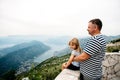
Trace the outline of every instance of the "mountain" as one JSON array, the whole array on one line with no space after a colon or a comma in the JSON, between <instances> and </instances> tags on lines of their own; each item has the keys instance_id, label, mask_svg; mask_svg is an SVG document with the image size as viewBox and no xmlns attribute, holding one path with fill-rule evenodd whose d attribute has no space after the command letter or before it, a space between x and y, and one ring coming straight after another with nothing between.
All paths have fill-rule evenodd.
<instances>
[{"instance_id":1,"label":"mountain","mask_svg":"<svg viewBox=\"0 0 120 80\"><path fill-rule=\"evenodd\" d=\"M23 43L10 48L5 51L6 52L10 52L8 53L4 56L1 58L0 59L0 75L1 75L8 71L12 69L15 70L23 63L26 61L27 61L34 58L35 57L41 54L50 49L51 48L47 46L41 42L37 41L32 41L28 43ZM9 50L9 49L13 49L14 50Z\"/></svg>"},{"instance_id":2,"label":"mountain","mask_svg":"<svg viewBox=\"0 0 120 80\"><path fill-rule=\"evenodd\" d=\"M29 43L25 42L20 44L18 44L12 47L5 48L1 50L0 49L0 53L3 57L4 56L9 53L22 49L27 47L32 46L38 43L36 42L38 41L30 41L32 42L27 42ZM42 45L42 44L43 43L39 44Z\"/></svg>"},{"instance_id":3,"label":"mountain","mask_svg":"<svg viewBox=\"0 0 120 80\"><path fill-rule=\"evenodd\" d=\"M45 43L52 44L66 44L66 42L72 37L70 36L59 36L45 35L12 35L10 36L0 37L0 45L14 44L20 44L26 42L33 41L34 40L41 41Z\"/></svg>"},{"instance_id":4,"label":"mountain","mask_svg":"<svg viewBox=\"0 0 120 80\"><path fill-rule=\"evenodd\" d=\"M25 42L29 42L35 40L44 42L43 41L49 38L47 37L49 36L39 35L9 35L11 36L0 37L0 45L11 44L20 44Z\"/></svg>"},{"instance_id":5,"label":"mountain","mask_svg":"<svg viewBox=\"0 0 120 80\"><path fill-rule=\"evenodd\" d=\"M19 44L25 42L27 42L35 40L44 42L48 43L52 44L50 43L55 44L66 44L69 40L73 38L73 36L57 36L43 35L12 35L10 36L0 37L0 45L11 44ZM117 36L105 36L108 42L109 41L115 39L120 38L120 35L115 35ZM85 38L84 36L83 38Z\"/></svg>"},{"instance_id":6,"label":"mountain","mask_svg":"<svg viewBox=\"0 0 120 80\"><path fill-rule=\"evenodd\" d=\"M59 51L55 51L54 53L54 57L55 56L59 57L70 53L71 51L71 49L67 47L68 48L63 49Z\"/></svg>"},{"instance_id":7,"label":"mountain","mask_svg":"<svg viewBox=\"0 0 120 80\"><path fill-rule=\"evenodd\" d=\"M55 36L57 37L52 37L45 41L47 42L45 43L58 45L63 45L68 44L68 41L72 39L72 36Z\"/></svg>"},{"instance_id":8,"label":"mountain","mask_svg":"<svg viewBox=\"0 0 120 80\"><path fill-rule=\"evenodd\" d=\"M105 36L107 42L109 42L113 40L118 39L120 38L120 35L116 35L118 36Z\"/></svg>"}]
</instances>

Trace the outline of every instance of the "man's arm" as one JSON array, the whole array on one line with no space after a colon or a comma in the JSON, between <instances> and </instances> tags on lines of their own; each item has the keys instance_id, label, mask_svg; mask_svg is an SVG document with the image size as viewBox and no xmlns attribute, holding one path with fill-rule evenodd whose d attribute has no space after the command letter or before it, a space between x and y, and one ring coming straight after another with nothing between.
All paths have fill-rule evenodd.
<instances>
[{"instance_id":1,"label":"man's arm","mask_svg":"<svg viewBox=\"0 0 120 80\"><path fill-rule=\"evenodd\" d=\"M78 56L74 57L73 60L74 61L81 62L86 60L90 58L90 55L85 52L84 52Z\"/></svg>"}]
</instances>

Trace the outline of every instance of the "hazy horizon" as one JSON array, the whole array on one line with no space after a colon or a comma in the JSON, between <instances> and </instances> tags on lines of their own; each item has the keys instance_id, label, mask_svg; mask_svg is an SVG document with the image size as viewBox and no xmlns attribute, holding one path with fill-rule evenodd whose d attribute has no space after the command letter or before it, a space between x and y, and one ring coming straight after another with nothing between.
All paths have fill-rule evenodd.
<instances>
[{"instance_id":1,"label":"hazy horizon","mask_svg":"<svg viewBox=\"0 0 120 80\"><path fill-rule=\"evenodd\" d=\"M44 37L49 37L47 38L51 37L49 38L60 37L66 37L64 36L69 37L74 38L72 37L83 38L90 37L92 35L87 34L89 35L84 36L76 35L78 36L72 35L63 35L65 34L61 35L49 35L45 34L47 35L43 34L39 34L41 35L8 35L0 36L1 37L35 37L39 36ZM103 35L108 36L120 36L120 34L116 35L107 35L103 34Z\"/></svg>"}]
</instances>

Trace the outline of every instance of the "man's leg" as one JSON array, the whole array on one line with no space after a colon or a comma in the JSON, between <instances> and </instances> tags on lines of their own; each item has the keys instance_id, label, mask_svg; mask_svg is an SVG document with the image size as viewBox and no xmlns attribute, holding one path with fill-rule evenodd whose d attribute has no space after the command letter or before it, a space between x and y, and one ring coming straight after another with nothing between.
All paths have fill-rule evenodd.
<instances>
[{"instance_id":1,"label":"man's leg","mask_svg":"<svg viewBox=\"0 0 120 80\"><path fill-rule=\"evenodd\" d=\"M83 80L101 80L101 78L94 78L83 75Z\"/></svg>"},{"instance_id":2,"label":"man's leg","mask_svg":"<svg viewBox=\"0 0 120 80\"><path fill-rule=\"evenodd\" d=\"M83 78L83 74L81 72L80 74L80 80L85 80Z\"/></svg>"}]
</instances>

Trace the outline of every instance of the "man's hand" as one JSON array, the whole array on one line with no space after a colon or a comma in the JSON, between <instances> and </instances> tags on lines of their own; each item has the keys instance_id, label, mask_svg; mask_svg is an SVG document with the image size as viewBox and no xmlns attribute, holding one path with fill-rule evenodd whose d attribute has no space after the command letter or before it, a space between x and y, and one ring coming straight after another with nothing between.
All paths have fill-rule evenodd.
<instances>
[{"instance_id":1,"label":"man's hand","mask_svg":"<svg viewBox=\"0 0 120 80\"><path fill-rule=\"evenodd\" d=\"M84 52L78 56L74 57L73 60L74 61L81 62L86 60L90 58L90 55L85 52Z\"/></svg>"}]
</instances>

